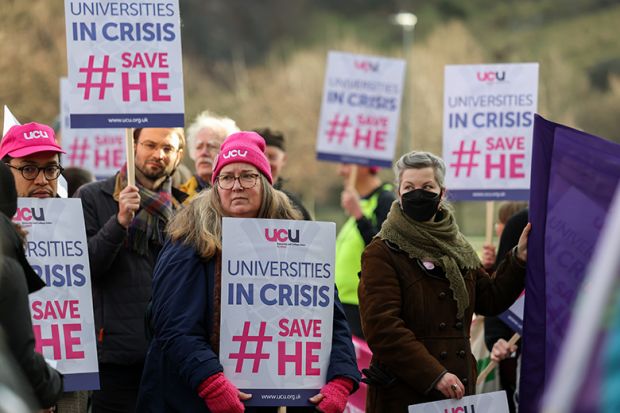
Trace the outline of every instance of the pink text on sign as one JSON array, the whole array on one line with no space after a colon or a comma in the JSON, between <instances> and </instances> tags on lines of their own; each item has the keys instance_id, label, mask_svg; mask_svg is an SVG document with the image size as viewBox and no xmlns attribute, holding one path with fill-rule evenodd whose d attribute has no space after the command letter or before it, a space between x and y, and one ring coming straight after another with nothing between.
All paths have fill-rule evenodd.
<instances>
[{"instance_id":1,"label":"pink text on sign","mask_svg":"<svg viewBox=\"0 0 620 413\"><path fill-rule=\"evenodd\" d=\"M381 150L385 150L385 142L387 131L383 130L377 130L370 128L359 128L359 127L355 129L354 147L363 147L367 149Z\"/></svg>"},{"instance_id":2,"label":"pink text on sign","mask_svg":"<svg viewBox=\"0 0 620 413\"><path fill-rule=\"evenodd\" d=\"M58 300L52 300L44 302L37 300L32 302L32 318L35 320L40 320L49 319L62 320L67 318L76 319L80 319L79 308L79 300L66 300L62 301Z\"/></svg>"},{"instance_id":3,"label":"pink text on sign","mask_svg":"<svg viewBox=\"0 0 620 413\"><path fill-rule=\"evenodd\" d=\"M300 319L295 319L289 320L284 318L279 321L280 332L278 334L283 337L291 336L290 337L296 336L301 337L321 337L321 320L319 319L310 320Z\"/></svg>"},{"instance_id":4,"label":"pink text on sign","mask_svg":"<svg viewBox=\"0 0 620 413\"><path fill-rule=\"evenodd\" d=\"M149 85L152 95L151 100L156 102L161 101L171 101L171 96L162 94L162 92L168 89L167 83L162 82L170 77L168 72L153 72L149 73L145 72L138 72L138 80L130 80L130 72L122 72L122 87L123 101L130 101L132 92L138 91L140 97L140 101L148 101L149 99L148 95ZM150 84L147 78L150 74Z\"/></svg>"},{"instance_id":5,"label":"pink text on sign","mask_svg":"<svg viewBox=\"0 0 620 413\"><path fill-rule=\"evenodd\" d=\"M525 151L525 136L514 136L512 137L490 137L486 138L486 151L497 151L514 150Z\"/></svg>"},{"instance_id":6,"label":"pink text on sign","mask_svg":"<svg viewBox=\"0 0 620 413\"><path fill-rule=\"evenodd\" d=\"M294 342L294 349L287 350L287 343L283 341L278 341L278 375L286 375L286 367L288 363L292 363L294 367L296 376L316 376L320 375L320 368L315 367L315 364L319 362L319 356L315 352L321 350L321 342L310 341L306 342L298 341Z\"/></svg>"},{"instance_id":7,"label":"pink text on sign","mask_svg":"<svg viewBox=\"0 0 620 413\"><path fill-rule=\"evenodd\" d=\"M132 53L126 52L121 54L121 58L123 62L122 65L123 68L169 68L168 61L168 53L159 52L151 53L136 53L132 58Z\"/></svg>"},{"instance_id":8,"label":"pink text on sign","mask_svg":"<svg viewBox=\"0 0 620 413\"><path fill-rule=\"evenodd\" d=\"M70 323L68 324L54 324L50 325L50 333L43 335L41 325L33 324L33 330L35 337L35 351L42 353L43 349L51 347L53 351L53 359L58 360L62 358L62 349L64 349L65 359L84 359L84 352L74 348L81 345L81 341L78 334L83 330L79 323Z\"/></svg>"},{"instance_id":9,"label":"pink text on sign","mask_svg":"<svg viewBox=\"0 0 620 413\"><path fill-rule=\"evenodd\" d=\"M124 152L122 148L97 148L94 153L95 168L120 168L123 164L125 160Z\"/></svg>"},{"instance_id":10,"label":"pink text on sign","mask_svg":"<svg viewBox=\"0 0 620 413\"><path fill-rule=\"evenodd\" d=\"M499 176L499 178L525 178L525 173L523 161L526 155L522 154L510 154L502 153L500 154L486 154L485 173L485 178L490 179L496 172Z\"/></svg>"}]
</instances>

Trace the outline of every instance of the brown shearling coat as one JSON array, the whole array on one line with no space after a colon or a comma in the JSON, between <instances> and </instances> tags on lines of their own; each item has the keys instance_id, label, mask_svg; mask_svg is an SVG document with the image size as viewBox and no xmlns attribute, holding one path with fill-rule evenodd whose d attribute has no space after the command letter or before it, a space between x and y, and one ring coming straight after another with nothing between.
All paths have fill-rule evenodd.
<instances>
[{"instance_id":1,"label":"brown shearling coat","mask_svg":"<svg viewBox=\"0 0 620 413\"><path fill-rule=\"evenodd\" d=\"M370 385L367 396L366 413L391 413L406 412L409 405L444 399L444 395L433 387L446 371L458 376L465 387L466 395L475 394L476 362L470 350L470 326L473 313L484 315L496 315L507 309L516 299L524 287L525 269L510 253L500 265L495 277L491 278L482 268L465 272L464 278L471 302L462 319L456 319L457 308L446 277L432 275L426 271L419 260L411 258L394 244L375 238L363 252L361 279L358 292L363 330L373 355L372 363L377 364L397 378L390 386Z\"/></svg>"}]
</instances>

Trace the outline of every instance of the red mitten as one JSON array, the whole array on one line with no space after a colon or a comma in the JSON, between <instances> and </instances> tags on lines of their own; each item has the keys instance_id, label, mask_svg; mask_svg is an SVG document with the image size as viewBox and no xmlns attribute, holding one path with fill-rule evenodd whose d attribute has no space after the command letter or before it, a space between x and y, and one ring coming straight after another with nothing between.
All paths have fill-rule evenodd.
<instances>
[{"instance_id":1,"label":"red mitten","mask_svg":"<svg viewBox=\"0 0 620 413\"><path fill-rule=\"evenodd\" d=\"M239 397L239 390L220 372L206 379L198 388L198 394L205 402L207 406L212 413L231 413L244 412L245 408Z\"/></svg>"},{"instance_id":2,"label":"red mitten","mask_svg":"<svg viewBox=\"0 0 620 413\"><path fill-rule=\"evenodd\" d=\"M354 382L350 379L342 377L336 377L323 386L320 392L324 397L317 407L322 413L342 413L345 409L348 397L354 386Z\"/></svg>"}]
</instances>

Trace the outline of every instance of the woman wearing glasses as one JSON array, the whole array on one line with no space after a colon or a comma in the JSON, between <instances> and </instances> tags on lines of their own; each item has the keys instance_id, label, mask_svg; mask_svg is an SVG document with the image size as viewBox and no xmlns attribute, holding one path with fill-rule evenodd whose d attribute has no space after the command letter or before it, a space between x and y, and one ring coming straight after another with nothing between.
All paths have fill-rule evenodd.
<instances>
[{"instance_id":1,"label":"woman wearing glasses","mask_svg":"<svg viewBox=\"0 0 620 413\"><path fill-rule=\"evenodd\" d=\"M152 319L154 335L147 357L142 379L137 411L152 412L226 412L231 413L247 411L242 403L252 396L241 392L224 376L218 357L219 351L222 217L268 218L273 219L301 219L300 215L283 193L273 188L269 163L264 153L265 143L262 137L254 132L240 132L231 135L223 142L220 153L216 159L212 178L213 188L200 194L169 223L167 231L170 239L160 254L154 273ZM310 400L324 413L343 412L348 395L357 387L359 377L351 339L340 303L336 302L334 310L334 326L331 359L326 386Z\"/></svg>"}]
</instances>

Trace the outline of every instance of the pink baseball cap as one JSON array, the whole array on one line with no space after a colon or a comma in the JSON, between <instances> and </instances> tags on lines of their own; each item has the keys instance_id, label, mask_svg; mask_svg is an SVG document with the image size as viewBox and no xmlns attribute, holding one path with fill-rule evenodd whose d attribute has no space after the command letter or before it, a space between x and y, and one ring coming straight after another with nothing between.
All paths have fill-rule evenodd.
<instances>
[{"instance_id":1,"label":"pink baseball cap","mask_svg":"<svg viewBox=\"0 0 620 413\"><path fill-rule=\"evenodd\" d=\"M215 160L215 164L212 176L212 183L214 184L222 168L228 164L239 162L247 163L256 167L268 180L273 185L270 165L265 154L265 141L258 133L254 132L243 131L229 135L221 145L220 152Z\"/></svg>"},{"instance_id":2,"label":"pink baseball cap","mask_svg":"<svg viewBox=\"0 0 620 413\"><path fill-rule=\"evenodd\" d=\"M0 143L0 160L7 155L13 158L19 158L41 152L48 152L65 153L60 146L56 143L53 129L46 125L33 122L22 125L15 125L10 128Z\"/></svg>"}]
</instances>

